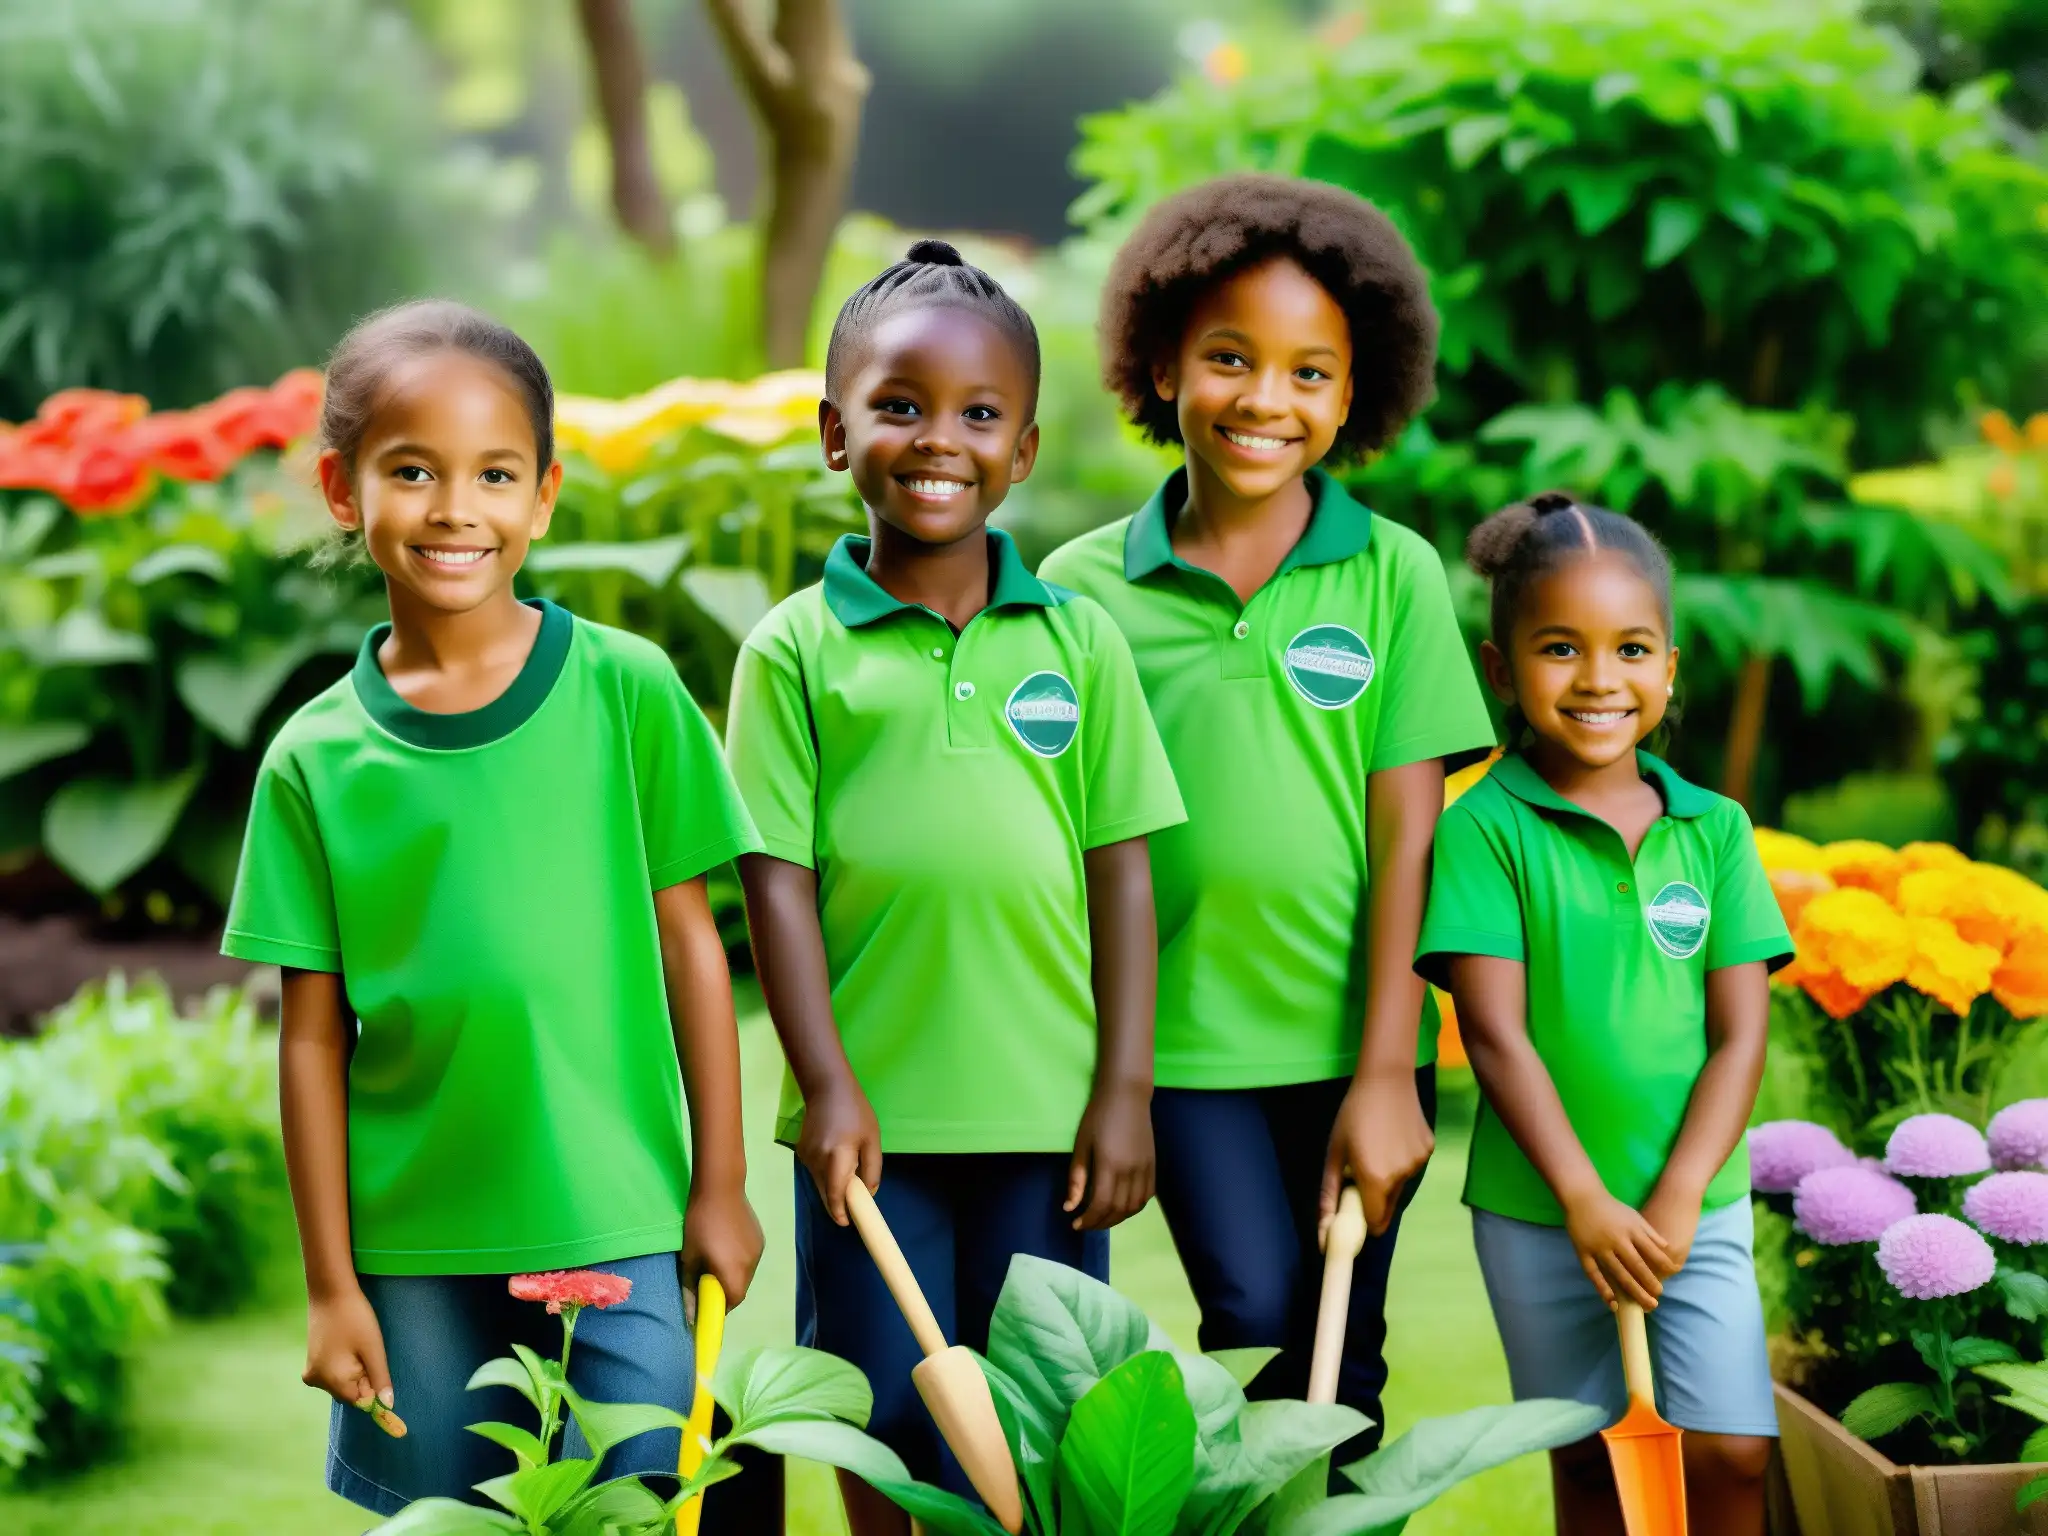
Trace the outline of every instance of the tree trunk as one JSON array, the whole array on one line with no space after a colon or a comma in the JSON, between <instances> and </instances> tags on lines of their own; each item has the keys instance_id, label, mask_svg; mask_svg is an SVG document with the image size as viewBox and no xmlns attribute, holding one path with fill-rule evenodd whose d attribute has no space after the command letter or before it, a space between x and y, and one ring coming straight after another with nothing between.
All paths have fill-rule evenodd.
<instances>
[{"instance_id":1,"label":"tree trunk","mask_svg":"<svg viewBox=\"0 0 2048 1536\"><path fill-rule=\"evenodd\" d=\"M1722 793L1741 804L1746 811L1752 808L1755 772L1766 721L1772 661L1768 655L1753 654L1745 658L1737 678L1724 759Z\"/></svg>"},{"instance_id":2,"label":"tree trunk","mask_svg":"<svg viewBox=\"0 0 2048 1536\"><path fill-rule=\"evenodd\" d=\"M631 237L660 257L674 253L676 243L672 219L655 170L648 133L645 103L647 76L628 0L577 0L578 12L610 153L612 203L619 224Z\"/></svg>"},{"instance_id":3,"label":"tree trunk","mask_svg":"<svg viewBox=\"0 0 2048 1536\"><path fill-rule=\"evenodd\" d=\"M850 181L869 76L855 56L839 0L775 0L772 30L764 34L744 0L707 0L710 13L767 140L764 158L768 184L763 216L762 328L765 357L771 368L799 367L804 361L812 311Z\"/></svg>"}]
</instances>

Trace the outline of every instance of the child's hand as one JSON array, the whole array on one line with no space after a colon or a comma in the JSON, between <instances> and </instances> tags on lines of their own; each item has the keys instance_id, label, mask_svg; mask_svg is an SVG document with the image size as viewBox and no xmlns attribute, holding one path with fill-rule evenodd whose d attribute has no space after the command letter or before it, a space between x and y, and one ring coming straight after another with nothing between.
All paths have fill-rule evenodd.
<instances>
[{"instance_id":1,"label":"child's hand","mask_svg":"<svg viewBox=\"0 0 2048 1536\"><path fill-rule=\"evenodd\" d=\"M301 1379L350 1407L391 1410L394 1398L380 1326L369 1301L360 1288L352 1285L341 1295L309 1301L307 1362ZM374 1415L388 1433L396 1419L387 1412Z\"/></svg>"},{"instance_id":2,"label":"child's hand","mask_svg":"<svg viewBox=\"0 0 2048 1536\"><path fill-rule=\"evenodd\" d=\"M1617 1295L1642 1307L1645 1311L1654 1310L1661 1294L1661 1277L1675 1271L1661 1233L1644 1216L1603 1191L1565 1207L1566 1229L1588 1277L1610 1308L1616 1305Z\"/></svg>"},{"instance_id":3,"label":"child's hand","mask_svg":"<svg viewBox=\"0 0 2048 1536\"><path fill-rule=\"evenodd\" d=\"M1109 1229L1137 1212L1153 1197L1155 1176L1155 1152L1148 1094L1112 1088L1092 1095L1079 1127L1070 1167L1068 1193L1063 1210L1080 1213L1072 1224L1076 1231Z\"/></svg>"},{"instance_id":4,"label":"child's hand","mask_svg":"<svg viewBox=\"0 0 2048 1536\"><path fill-rule=\"evenodd\" d=\"M1369 1233L1377 1235L1386 1231L1398 1213L1403 1189L1422 1172L1434 1150L1434 1136L1421 1107L1412 1070L1381 1080L1355 1082L1344 1098L1331 1135L1320 1199L1320 1227L1325 1230L1335 1213L1347 1172L1358 1186Z\"/></svg>"},{"instance_id":5,"label":"child's hand","mask_svg":"<svg viewBox=\"0 0 2048 1536\"><path fill-rule=\"evenodd\" d=\"M879 1189L883 1165L878 1119L859 1084L848 1074L842 1083L805 1101L805 1118L795 1150L797 1158L810 1171L830 1218L841 1227L850 1224L845 1201L845 1189L857 1173L871 1193Z\"/></svg>"},{"instance_id":6,"label":"child's hand","mask_svg":"<svg viewBox=\"0 0 2048 1536\"><path fill-rule=\"evenodd\" d=\"M683 1289L686 1319L694 1324L698 1278L707 1272L717 1279L725 1294L728 1309L742 1304L764 1249L763 1231L741 1188L726 1190L694 1183L686 1212L683 1245L678 1257Z\"/></svg>"},{"instance_id":7,"label":"child's hand","mask_svg":"<svg viewBox=\"0 0 2048 1536\"><path fill-rule=\"evenodd\" d=\"M1700 1222L1703 1193L1667 1187L1661 1183L1642 1208L1642 1216L1662 1238L1669 1267L1661 1272L1663 1279L1676 1274L1686 1262Z\"/></svg>"}]
</instances>

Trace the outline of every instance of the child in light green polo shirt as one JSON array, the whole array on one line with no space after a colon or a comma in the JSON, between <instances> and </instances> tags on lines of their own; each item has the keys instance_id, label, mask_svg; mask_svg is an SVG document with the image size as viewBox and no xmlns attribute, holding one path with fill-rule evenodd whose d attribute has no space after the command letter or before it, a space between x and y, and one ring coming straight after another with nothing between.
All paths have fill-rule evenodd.
<instances>
[{"instance_id":1,"label":"child in light green polo shirt","mask_svg":"<svg viewBox=\"0 0 2048 1536\"><path fill-rule=\"evenodd\" d=\"M827 465L850 472L868 510L870 537L841 540L818 585L784 601L744 644L735 683L726 748L766 850L741 862L757 969L791 1068L777 1132L797 1153L798 1340L852 1359L875 1390L870 1429L924 1478L972 1495L910 1381L921 1354L874 1264L846 1223L845 1191L858 1176L880 1205L947 1337L981 1350L1013 1255L1047 1257L1107 1278L1107 1228L1141 1208L1153 1190L1152 1041L1156 948L1146 837L1184 816L1124 640L1099 605L1036 579L988 517L1035 458L1039 349L1030 317L994 282L942 242L925 241L846 302L831 337L821 428ZM907 1517L856 1479L840 1478L855 1536L907 1531Z\"/></svg>"},{"instance_id":2,"label":"child in light green polo shirt","mask_svg":"<svg viewBox=\"0 0 2048 1536\"><path fill-rule=\"evenodd\" d=\"M1047 558L1043 574L1100 600L1126 634L1189 811L1189 822L1154 843L1161 937L1158 1067L1159 1198L1200 1308L1202 1348L1279 1346L1283 1353L1251 1384L1254 1397L1301 1396L1306 1388L1322 1264L1318 1236L1347 1176L1358 1181L1373 1235L1356 1265L1337 1399L1376 1422L1332 1459L1340 1465L1377 1444L1384 1382L1385 1292L1401 1211L1433 1149L1436 1016L1411 966L1447 759L1484 752L1493 733L1437 552L1415 533L1363 507L1322 467L1383 449L1429 397L1438 327L1423 272L1392 223L1357 196L1328 185L1253 174L1211 182L1159 204L1120 251L1105 287L1101 327L1105 375L1131 420L1155 441L1180 447L1186 461L1137 514L1079 539Z\"/></svg>"},{"instance_id":3,"label":"child in light green polo shirt","mask_svg":"<svg viewBox=\"0 0 2048 1536\"><path fill-rule=\"evenodd\" d=\"M1510 751L1441 818L1417 971L1450 990L1485 1102L1471 1151L1465 1198L1517 1397L1573 1397L1623 1412L1626 1400L1613 1305L1627 1300L1648 1310L1661 1412L1683 1429L1692 1527L1721 1536L1762 1536L1764 1472L1777 1426L1753 1261L1745 1128L1760 1082L1766 1048L1769 970L1791 958L1791 945L1741 807L1685 781L1640 745L1659 736L1676 676L1670 569L1662 548L1630 519L1550 493L1496 515L1472 534L1467 555L1492 585L1492 636L1482 651L1489 682L1510 709ZM1552 1455L1561 1534L1620 1529L1607 1454L1598 1436Z\"/></svg>"}]
</instances>

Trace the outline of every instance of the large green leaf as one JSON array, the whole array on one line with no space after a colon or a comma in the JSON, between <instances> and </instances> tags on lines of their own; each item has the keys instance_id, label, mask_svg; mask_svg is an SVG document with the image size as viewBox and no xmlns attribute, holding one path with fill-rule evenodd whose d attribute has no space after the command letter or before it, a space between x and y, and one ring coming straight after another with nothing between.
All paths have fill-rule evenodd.
<instances>
[{"instance_id":1,"label":"large green leaf","mask_svg":"<svg viewBox=\"0 0 2048 1536\"><path fill-rule=\"evenodd\" d=\"M943 1490L913 1481L896 1453L852 1426L834 1421L783 1421L769 1424L734 1442L752 1445L774 1454L819 1462L848 1471L879 1491L940 1536L1001 1536L1001 1527L978 1507Z\"/></svg>"},{"instance_id":2,"label":"large green leaf","mask_svg":"<svg viewBox=\"0 0 2048 1536\"><path fill-rule=\"evenodd\" d=\"M758 571L742 568L695 566L683 571L681 584L692 600L736 642L743 642L774 605L767 583Z\"/></svg>"},{"instance_id":3,"label":"large green leaf","mask_svg":"<svg viewBox=\"0 0 2048 1536\"><path fill-rule=\"evenodd\" d=\"M1281 1351L1268 1346L1208 1351L1205 1357L1222 1366L1241 1388L1248 1387L1259 1374Z\"/></svg>"},{"instance_id":4,"label":"large green leaf","mask_svg":"<svg viewBox=\"0 0 2048 1536\"><path fill-rule=\"evenodd\" d=\"M547 1452L533 1432L515 1426L493 1421L486 1421L466 1426L469 1432L511 1451L522 1469L543 1464L548 1460Z\"/></svg>"},{"instance_id":5,"label":"large green leaf","mask_svg":"<svg viewBox=\"0 0 2048 1536\"><path fill-rule=\"evenodd\" d=\"M1074 1405L1113 1369L1142 1352L1171 1346L1139 1309L1115 1290L1075 1270L1025 1254L1013 1258L991 1322L989 1359L1015 1381L1036 1414L1060 1436Z\"/></svg>"},{"instance_id":6,"label":"large green leaf","mask_svg":"<svg viewBox=\"0 0 2048 1536\"><path fill-rule=\"evenodd\" d=\"M550 1524L555 1536L607 1536L608 1531L639 1533L652 1531L664 1521L665 1505L635 1477L621 1477L585 1490L562 1507Z\"/></svg>"},{"instance_id":7,"label":"large green leaf","mask_svg":"<svg viewBox=\"0 0 2048 1536\"><path fill-rule=\"evenodd\" d=\"M200 779L195 767L173 778L143 783L107 778L76 780L64 785L52 798L44 818L44 845L51 858L87 888L104 895L142 867L164 847Z\"/></svg>"},{"instance_id":8,"label":"large green leaf","mask_svg":"<svg viewBox=\"0 0 2048 1536\"><path fill-rule=\"evenodd\" d=\"M238 748L248 745L257 720L298 667L314 652L314 645L304 638L287 641L258 641L236 656L200 653L184 658L177 667L175 681L180 697L195 716L220 737Z\"/></svg>"},{"instance_id":9,"label":"large green leaf","mask_svg":"<svg viewBox=\"0 0 2048 1536\"><path fill-rule=\"evenodd\" d=\"M71 609L46 630L23 637L21 643L35 661L44 667L83 666L95 667L147 662L155 652L146 636L112 627L96 608L80 607Z\"/></svg>"},{"instance_id":10,"label":"large green leaf","mask_svg":"<svg viewBox=\"0 0 2048 1536\"><path fill-rule=\"evenodd\" d=\"M831 1418L864 1429L872 1412L873 1396L864 1374L848 1362L824 1351L788 1346L755 1349L722 1359L712 1384L713 1396L740 1429L796 1418Z\"/></svg>"},{"instance_id":11,"label":"large green leaf","mask_svg":"<svg viewBox=\"0 0 2048 1536\"><path fill-rule=\"evenodd\" d=\"M163 545L151 551L129 567L126 579L135 586L148 585L169 576L182 574L199 575L221 582L229 581L232 572L227 559L216 550L208 546L188 543Z\"/></svg>"},{"instance_id":12,"label":"large green leaf","mask_svg":"<svg viewBox=\"0 0 2048 1536\"><path fill-rule=\"evenodd\" d=\"M626 542L539 543L531 548L524 567L538 576L574 572L614 572L628 574L656 588L667 586L686 557L691 543L688 535L678 534L650 540Z\"/></svg>"},{"instance_id":13,"label":"large green leaf","mask_svg":"<svg viewBox=\"0 0 2048 1536\"><path fill-rule=\"evenodd\" d=\"M85 745L92 735L89 727L78 721L52 721L9 725L0 723L0 780L6 780L37 765L66 755Z\"/></svg>"},{"instance_id":14,"label":"large green leaf","mask_svg":"<svg viewBox=\"0 0 2048 1536\"><path fill-rule=\"evenodd\" d=\"M612 1448L643 1433L665 1429L685 1430L688 1421L685 1415L663 1406L637 1403L617 1404L588 1401L569 1388L564 1395L593 1457L601 1461Z\"/></svg>"},{"instance_id":15,"label":"large green leaf","mask_svg":"<svg viewBox=\"0 0 2048 1536\"><path fill-rule=\"evenodd\" d=\"M2000 1266L1995 1277L2008 1314L2021 1321L2032 1322L2048 1316L2048 1279L2034 1273Z\"/></svg>"},{"instance_id":16,"label":"large green leaf","mask_svg":"<svg viewBox=\"0 0 2048 1536\"><path fill-rule=\"evenodd\" d=\"M1650 209L1648 232L1643 265L1652 270L1665 266L1685 251L1697 237L1704 226L1706 211L1699 203L1686 198L1665 197L1655 200Z\"/></svg>"},{"instance_id":17,"label":"large green leaf","mask_svg":"<svg viewBox=\"0 0 2048 1536\"><path fill-rule=\"evenodd\" d=\"M594 1459L568 1458L543 1465L528 1468L478 1484L476 1489L533 1525L543 1525L564 1505L584 1489L596 1471L597 1463Z\"/></svg>"},{"instance_id":18,"label":"large green leaf","mask_svg":"<svg viewBox=\"0 0 2048 1536\"><path fill-rule=\"evenodd\" d=\"M2048 1422L2048 1363L1994 1363L1976 1367L1976 1373L2007 1389L1997 1400L2043 1422Z\"/></svg>"},{"instance_id":19,"label":"large green leaf","mask_svg":"<svg viewBox=\"0 0 2048 1536\"><path fill-rule=\"evenodd\" d=\"M415 1501L394 1517L372 1528L371 1536L497 1536L506 1532L523 1532L525 1528L518 1520L506 1514L446 1498L428 1498Z\"/></svg>"},{"instance_id":20,"label":"large green leaf","mask_svg":"<svg viewBox=\"0 0 2048 1536\"><path fill-rule=\"evenodd\" d=\"M1058 1469L1063 1524L1071 1525L1079 1514L1086 1536L1171 1536L1195 1480L1196 1425L1177 1363L1166 1351L1147 1351L1113 1369L1075 1405L1060 1445Z\"/></svg>"},{"instance_id":21,"label":"large green leaf","mask_svg":"<svg viewBox=\"0 0 2048 1536\"><path fill-rule=\"evenodd\" d=\"M1022 1484L1026 1508L1034 1512L1039 1529L1057 1529L1056 1465L1058 1450L1057 1438L1014 1380L991 1362L977 1355L976 1360L989 1383L992 1400Z\"/></svg>"},{"instance_id":22,"label":"large green leaf","mask_svg":"<svg viewBox=\"0 0 2048 1536\"><path fill-rule=\"evenodd\" d=\"M1872 1387L1858 1394L1842 1412L1841 1421L1849 1432L1867 1441L1882 1438L1917 1418L1935 1412L1936 1405L1932 1390L1923 1383L1893 1382Z\"/></svg>"},{"instance_id":23,"label":"large green leaf","mask_svg":"<svg viewBox=\"0 0 2048 1536\"><path fill-rule=\"evenodd\" d=\"M540 1401L536 1386L527 1369L518 1361L505 1357L496 1357L479 1366L466 1383L466 1390L475 1390L490 1386L506 1387L516 1391L538 1410Z\"/></svg>"},{"instance_id":24,"label":"large green leaf","mask_svg":"<svg viewBox=\"0 0 2048 1536\"><path fill-rule=\"evenodd\" d=\"M1371 1426L1367 1416L1347 1407L1290 1401L1249 1403L1241 1416L1238 1435L1212 1448L1212 1461L1199 1471L1195 1489L1187 1504L1185 1524L1198 1536L1229 1536L1251 1512L1308 1468L1320 1464L1335 1447Z\"/></svg>"}]
</instances>

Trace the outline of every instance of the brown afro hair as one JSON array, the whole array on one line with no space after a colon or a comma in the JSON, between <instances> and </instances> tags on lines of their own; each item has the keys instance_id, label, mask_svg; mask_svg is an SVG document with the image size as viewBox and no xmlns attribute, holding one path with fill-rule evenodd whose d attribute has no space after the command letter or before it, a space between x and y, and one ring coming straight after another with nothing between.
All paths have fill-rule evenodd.
<instances>
[{"instance_id":1,"label":"brown afro hair","mask_svg":"<svg viewBox=\"0 0 2048 1536\"><path fill-rule=\"evenodd\" d=\"M1254 173L1220 177L1178 194L1154 207L1118 251L1105 284L1099 321L1104 383L1119 397L1126 415L1150 440L1166 446L1181 443L1175 404L1158 398L1153 381L1154 364L1178 351L1189 315L1204 289L1274 256L1293 260L1332 293L1349 320L1354 356L1352 405L1329 456L1339 461L1368 455L1389 444L1432 397L1439 321L1428 295L1427 279L1408 243L1384 213L1349 191L1325 183Z\"/></svg>"}]
</instances>

